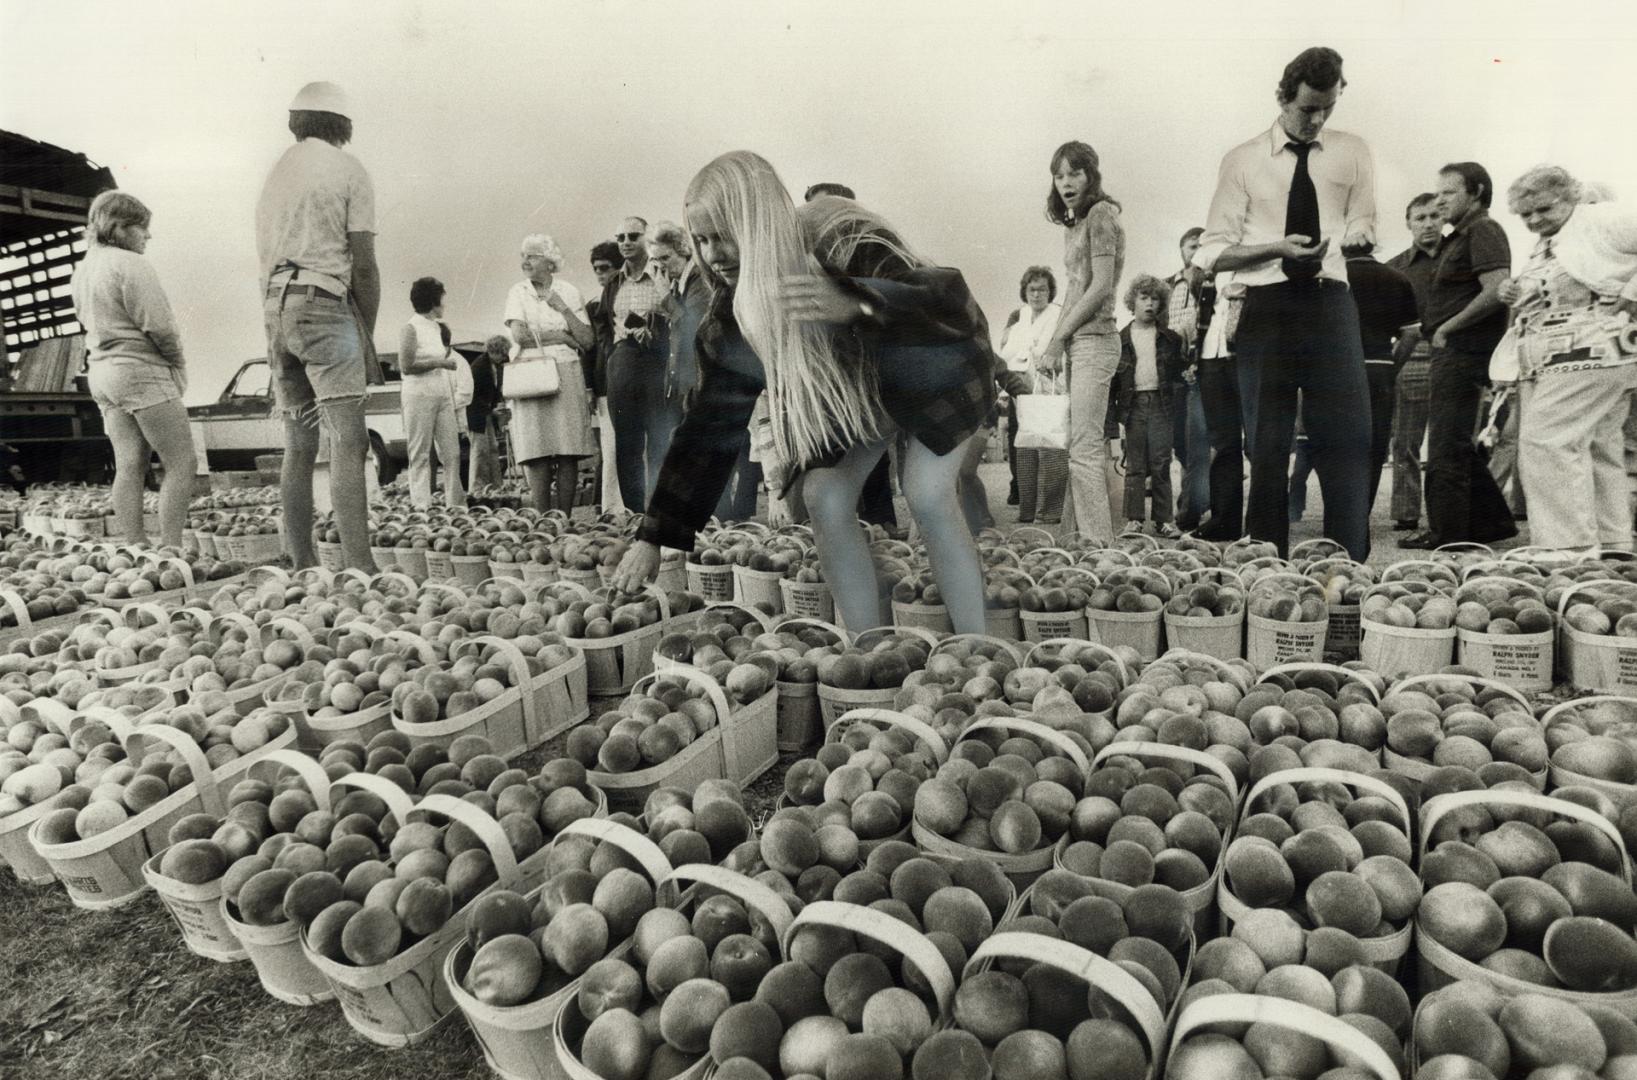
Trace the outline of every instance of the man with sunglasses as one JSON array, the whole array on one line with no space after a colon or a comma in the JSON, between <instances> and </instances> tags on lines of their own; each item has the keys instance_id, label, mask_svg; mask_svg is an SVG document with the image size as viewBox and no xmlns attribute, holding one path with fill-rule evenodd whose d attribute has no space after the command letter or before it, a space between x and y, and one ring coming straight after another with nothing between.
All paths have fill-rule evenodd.
<instances>
[{"instance_id":1,"label":"man with sunglasses","mask_svg":"<svg viewBox=\"0 0 1637 1080\"><path fill-rule=\"evenodd\" d=\"M613 346L611 322L600 295L585 302L595 340L587 366L587 380L594 402L593 426L597 432L599 451L598 478L599 505L606 510L623 505L615 463L615 441L613 424L610 417L607 384L607 363ZM601 241L590 251L590 262L599 290L605 290L618 274L623 263L619 245L613 241Z\"/></svg>"},{"instance_id":2,"label":"man with sunglasses","mask_svg":"<svg viewBox=\"0 0 1637 1080\"><path fill-rule=\"evenodd\" d=\"M611 348L606 367L608 404L614 431L614 456L620 492L627 509L642 514L668 447L661 434L670 429L665 420L669 408L666 395L666 375L668 355L668 324L658 309L669 287L658 268L649 264L645 243L647 221L639 217L628 217L614 237L624 264L603 288L602 307L611 325Z\"/></svg>"}]
</instances>

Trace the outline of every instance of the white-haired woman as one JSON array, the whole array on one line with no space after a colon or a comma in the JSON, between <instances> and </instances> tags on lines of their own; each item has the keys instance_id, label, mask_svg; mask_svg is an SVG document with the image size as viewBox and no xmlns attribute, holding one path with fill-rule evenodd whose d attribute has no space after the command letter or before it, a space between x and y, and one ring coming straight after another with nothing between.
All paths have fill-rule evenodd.
<instances>
[{"instance_id":1,"label":"white-haired woman","mask_svg":"<svg viewBox=\"0 0 1637 1080\"><path fill-rule=\"evenodd\" d=\"M541 510L573 511L579 459L593 454L589 400L576 348L589 348L594 339L580 292L570 283L554 277L562 262L562 251L548 235L526 236L521 245L522 270L528 276L509 291L503 318L516 348L503 377L503 391L511 408L510 431L512 457L525 468L532 505ZM556 390L540 394L540 371L527 368L528 363L554 366Z\"/></svg>"},{"instance_id":2,"label":"white-haired woman","mask_svg":"<svg viewBox=\"0 0 1637 1080\"><path fill-rule=\"evenodd\" d=\"M152 452L157 451L165 472L160 494L160 540L166 546L180 548L197 464L183 398L187 383L182 347L173 314L156 272L143 255L150 236L151 212L142 202L125 192L107 191L96 197L89 212L87 253L75 271L71 285L76 314L87 333L89 390L102 412L115 457L113 500L118 528L128 542L147 543L143 519L144 476Z\"/></svg>"},{"instance_id":3,"label":"white-haired woman","mask_svg":"<svg viewBox=\"0 0 1637 1080\"><path fill-rule=\"evenodd\" d=\"M628 590L653 577L662 545L687 550L710 515L738 458L739 441L764 388L768 394L777 457L804 472L803 491L821 560L846 624L856 631L882 624L880 598L868 544L855 514L860 490L892 438L907 436L902 483L957 632L982 632L985 620L981 563L956 490L964 443L983 425L995 399L996 358L989 345L987 325L958 270L936 267L914 253L886 223L847 198L819 198L797 210L772 165L752 152L724 154L701 171L689 186L684 205L696 255L708 271L713 299L696 336L702 383L671 445L643 525L614 580Z\"/></svg>"},{"instance_id":4,"label":"white-haired woman","mask_svg":"<svg viewBox=\"0 0 1637 1080\"><path fill-rule=\"evenodd\" d=\"M1563 551L1632 550L1633 520L1625 470L1624 426L1637 380L1637 215L1617 202L1585 203L1583 187L1563 168L1543 164L1524 173L1508 190L1509 206L1541 240L1522 272L1503 284L1498 296L1512 308L1512 330L1518 346L1520 396L1519 467L1528 504L1532 544Z\"/></svg>"}]
</instances>

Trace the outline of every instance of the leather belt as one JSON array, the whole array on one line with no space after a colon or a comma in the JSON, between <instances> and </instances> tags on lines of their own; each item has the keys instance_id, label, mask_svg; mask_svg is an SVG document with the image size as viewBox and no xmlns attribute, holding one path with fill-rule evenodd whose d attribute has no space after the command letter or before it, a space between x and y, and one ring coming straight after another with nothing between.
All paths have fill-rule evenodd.
<instances>
[{"instance_id":1,"label":"leather belt","mask_svg":"<svg viewBox=\"0 0 1637 1080\"><path fill-rule=\"evenodd\" d=\"M315 285L304 285L293 284L282 287L276 286L269 289L267 295L271 297L276 296L307 296L338 301L342 301L344 297Z\"/></svg>"}]
</instances>

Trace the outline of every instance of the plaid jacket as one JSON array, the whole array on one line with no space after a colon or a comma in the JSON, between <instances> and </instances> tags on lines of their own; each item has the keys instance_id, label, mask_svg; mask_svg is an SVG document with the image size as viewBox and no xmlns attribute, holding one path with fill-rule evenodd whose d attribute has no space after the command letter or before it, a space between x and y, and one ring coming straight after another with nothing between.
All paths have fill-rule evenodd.
<instances>
[{"instance_id":1,"label":"plaid jacket","mask_svg":"<svg viewBox=\"0 0 1637 1080\"><path fill-rule=\"evenodd\" d=\"M839 285L872 307L875 316L852 324L853 344L878 370L883 409L900 428L940 455L952 452L983 426L995 400L997 379L1011 377L991 348L987 323L958 270L944 268L902 269L892 277L853 277L831 270ZM639 537L656 544L687 551L713 511L738 458L747 424L766 383L763 365L736 327L728 293L717 291L696 335L696 348L701 378L669 448ZM838 446L804 467L834 465L849 448Z\"/></svg>"}]
</instances>

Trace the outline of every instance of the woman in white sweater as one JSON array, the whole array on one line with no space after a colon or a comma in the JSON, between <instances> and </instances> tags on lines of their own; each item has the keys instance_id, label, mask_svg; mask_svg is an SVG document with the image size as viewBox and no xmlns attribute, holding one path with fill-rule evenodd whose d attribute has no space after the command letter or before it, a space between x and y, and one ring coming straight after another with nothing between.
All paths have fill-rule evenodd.
<instances>
[{"instance_id":1,"label":"woman in white sweater","mask_svg":"<svg viewBox=\"0 0 1637 1080\"><path fill-rule=\"evenodd\" d=\"M77 317L87 332L89 391L102 412L115 459L113 497L117 526L128 543L147 544L142 514L144 477L151 454L157 450L165 471L160 497L161 543L180 549L197 464L183 398L187 383L181 345L173 314L156 272L143 256L150 234L151 212L142 202L125 192L107 191L92 201L87 229L89 249L73 275L71 286Z\"/></svg>"},{"instance_id":2,"label":"woman in white sweater","mask_svg":"<svg viewBox=\"0 0 1637 1080\"><path fill-rule=\"evenodd\" d=\"M424 277L411 284L410 299L415 312L401 332L398 357L402 380L402 406L409 457L411 502L422 509L431 506L434 450L443 469L445 503L452 508L464 506L466 500L460 477L459 435L464 428L465 407L473 397L473 379L468 364L450 348L447 328L441 323L444 286L434 278Z\"/></svg>"}]
</instances>

